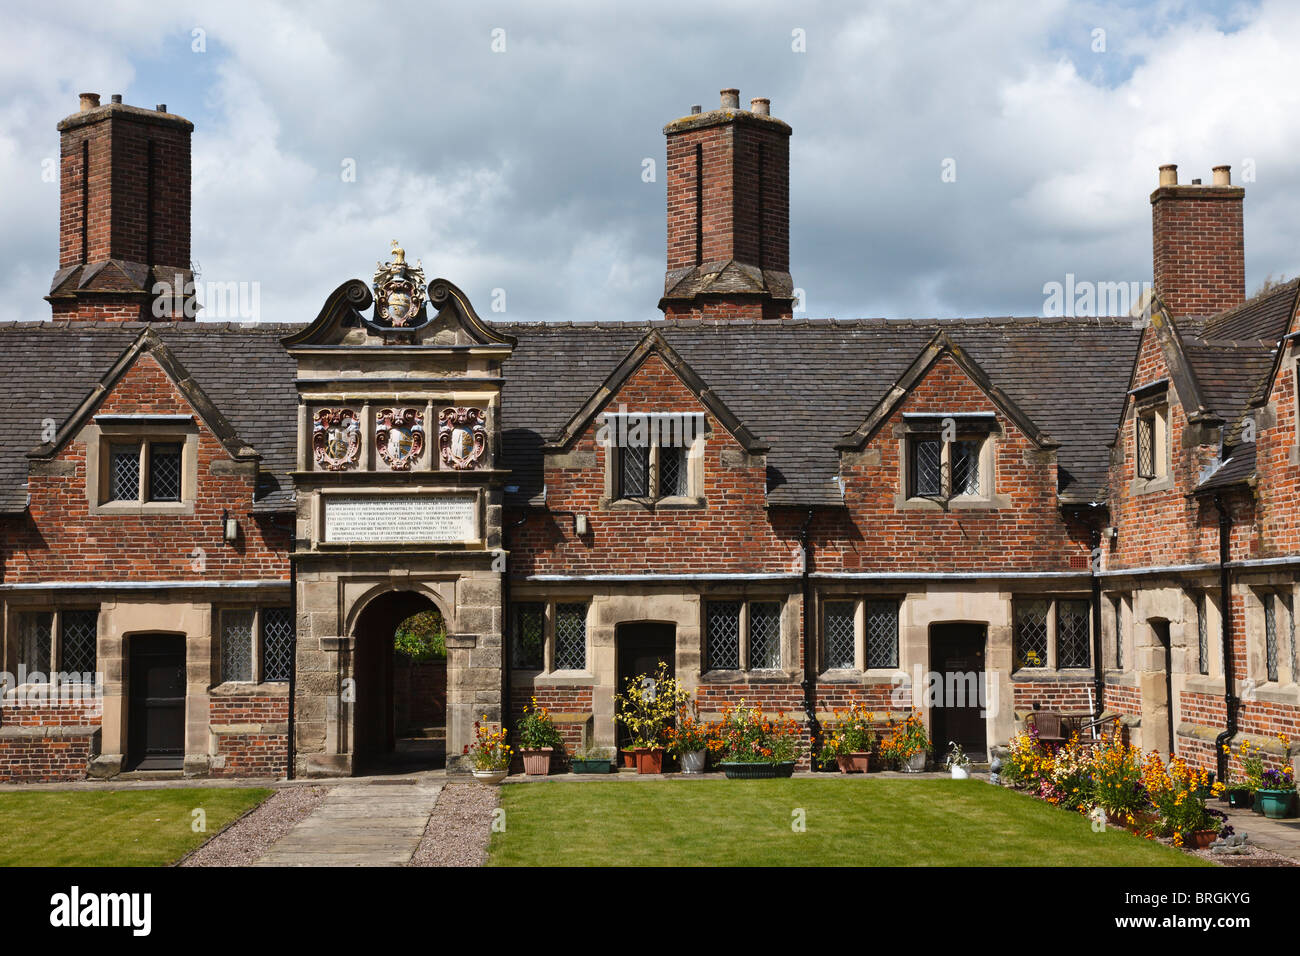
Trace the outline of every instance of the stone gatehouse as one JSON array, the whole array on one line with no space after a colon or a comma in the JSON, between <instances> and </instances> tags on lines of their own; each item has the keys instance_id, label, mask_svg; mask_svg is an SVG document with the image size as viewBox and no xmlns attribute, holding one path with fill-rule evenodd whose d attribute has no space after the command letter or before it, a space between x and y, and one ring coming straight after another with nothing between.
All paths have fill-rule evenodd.
<instances>
[{"instance_id":1,"label":"stone gatehouse","mask_svg":"<svg viewBox=\"0 0 1300 956\"><path fill-rule=\"evenodd\" d=\"M1081 715L1119 714L1141 746L1215 764L1220 741L1260 740L1274 764L1294 759L1276 735L1300 738L1300 679L1294 618L1299 559L1296 281L1245 299L1242 190L1220 166L1209 185L1179 185L1175 167L1162 167L1152 203L1155 291L1132 316L1051 319L821 320L798 317L789 256L789 128L767 104L725 89L719 106L667 124L667 255L661 320L588 323L485 322L452 281L428 277L397 243L369 281L343 281L317 314L252 325L196 321L190 298L190 122L85 94L80 111L60 122L60 252L46 317L0 326L0 397L12 426L0 438L0 781L56 780L153 770L198 775L341 776L412 759L458 771L476 719L510 724L532 697L555 713L569 748L620 743L613 696L627 678L666 662L708 716L741 699L798 719L811 746L834 708L865 701L882 719L919 705L934 737L982 754L1007 741L1035 706ZM445 655L445 680L413 680L394 644L415 619L431 622ZM934 677L969 682L970 697L933 706L923 693Z\"/></svg>"}]
</instances>

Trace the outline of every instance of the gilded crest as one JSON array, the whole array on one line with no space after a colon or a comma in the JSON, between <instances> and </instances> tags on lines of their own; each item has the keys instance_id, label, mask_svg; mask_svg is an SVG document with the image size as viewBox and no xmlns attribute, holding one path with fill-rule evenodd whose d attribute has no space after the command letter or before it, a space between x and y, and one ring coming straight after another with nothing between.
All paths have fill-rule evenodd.
<instances>
[{"instance_id":1,"label":"gilded crest","mask_svg":"<svg viewBox=\"0 0 1300 956\"><path fill-rule=\"evenodd\" d=\"M413 266L406 262L404 250L396 240L392 240L392 259L386 263L378 263L373 283L376 305L375 320L377 324L398 328L409 328L413 326L425 303L425 278L420 262Z\"/></svg>"},{"instance_id":2,"label":"gilded crest","mask_svg":"<svg viewBox=\"0 0 1300 956\"><path fill-rule=\"evenodd\" d=\"M442 410L439 416L439 445L442 461L450 468L456 470L470 470L476 467L486 449L485 410L474 407L449 407Z\"/></svg>"},{"instance_id":3,"label":"gilded crest","mask_svg":"<svg viewBox=\"0 0 1300 956\"><path fill-rule=\"evenodd\" d=\"M312 439L315 462L319 468L329 471L342 471L358 467L361 442L360 422L356 411L348 408L335 409L325 408L317 411L314 418Z\"/></svg>"},{"instance_id":4,"label":"gilded crest","mask_svg":"<svg viewBox=\"0 0 1300 956\"><path fill-rule=\"evenodd\" d=\"M380 457L392 471L408 471L420 458L424 449L424 413L414 408L386 408L376 412L375 446Z\"/></svg>"}]
</instances>

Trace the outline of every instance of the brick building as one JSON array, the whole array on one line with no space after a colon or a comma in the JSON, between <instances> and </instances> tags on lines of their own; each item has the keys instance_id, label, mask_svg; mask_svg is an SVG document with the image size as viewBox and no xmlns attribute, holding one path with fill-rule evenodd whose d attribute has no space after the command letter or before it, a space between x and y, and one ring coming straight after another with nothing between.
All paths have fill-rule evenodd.
<instances>
[{"instance_id":1,"label":"brick building","mask_svg":"<svg viewBox=\"0 0 1300 956\"><path fill-rule=\"evenodd\" d=\"M1152 199L1155 291L1131 317L824 321L795 318L789 255L789 134L762 99L741 110L737 90L724 90L718 110L696 111L666 126L668 236L662 320L646 323L484 322L460 290L393 251L371 282L343 282L311 322L245 325L195 321L189 269L189 121L88 96L61 124L60 253L49 299L54 318L0 326L0 397L11 423L0 438L0 647L8 683L0 707L0 780L53 780L153 769L224 775L357 773L403 747L397 712L443 715L451 770L479 715L508 720L534 695L557 715L569 744L615 745L614 690L664 660L709 714L740 698L798 717L811 739L831 709L861 699L884 717L921 703L933 736L981 754L1006 741L1036 705L1081 715L1120 714L1140 745L1214 764L1222 741L1257 740L1275 764L1292 759L1275 735L1300 739L1300 685L1293 614L1300 547L1295 281L1244 300L1243 192L1220 166L1211 185L1181 185L1165 166ZM431 609L446 623L446 678L397 673L392 638L399 621ZM939 707L925 699L932 674L949 685Z\"/></svg>"}]
</instances>

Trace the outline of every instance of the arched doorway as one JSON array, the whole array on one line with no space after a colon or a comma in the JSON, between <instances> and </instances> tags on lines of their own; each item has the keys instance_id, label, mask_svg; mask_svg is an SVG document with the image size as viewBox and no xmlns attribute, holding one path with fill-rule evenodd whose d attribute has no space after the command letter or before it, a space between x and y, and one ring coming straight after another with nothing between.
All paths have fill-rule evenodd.
<instances>
[{"instance_id":1,"label":"arched doorway","mask_svg":"<svg viewBox=\"0 0 1300 956\"><path fill-rule=\"evenodd\" d=\"M410 590L383 594L371 601L356 619L353 671L355 678L355 705L353 721L353 772L360 773L438 769L445 767L446 697L446 674L445 625L440 611L428 597Z\"/></svg>"}]
</instances>

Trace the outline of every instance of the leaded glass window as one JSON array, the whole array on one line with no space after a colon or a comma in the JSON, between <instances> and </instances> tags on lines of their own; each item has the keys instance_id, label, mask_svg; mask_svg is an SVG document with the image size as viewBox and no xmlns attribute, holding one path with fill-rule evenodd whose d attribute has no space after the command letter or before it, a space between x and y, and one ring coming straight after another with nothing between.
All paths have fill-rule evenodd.
<instances>
[{"instance_id":1,"label":"leaded glass window","mask_svg":"<svg viewBox=\"0 0 1300 956\"><path fill-rule=\"evenodd\" d=\"M554 670L586 670L586 626L588 605L584 603L565 603L556 605Z\"/></svg>"},{"instance_id":2,"label":"leaded glass window","mask_svg":"<svg viewBox=\"0 0 1300 956\"><path fill-rule=\"evenodd\" d=\"M253 660L252 656L253 644L254 613L251 609L222 612L221 672L223 682L237 681L248 682L253 680Z\"/></svg>"},{"instance_id":3,"label":"leaded glass window","mask_svg":"<svg viewBox=\"0 0 1300 956\"><path fill-rule=\"evenodd\" d=\"M951 446L953 495L980 495L980 448L982 443L978 441L957 441Z\"/></svg>"},{"instance_id":4,"label":"leaded glass window","mask_svg":"<svg viewBox=\"0 0 1300 956\"><path fill-rule=\"evenodd\" d=\"M898 666L898 602L894 600L885 601L867 601L865 609L866 653L866 667L871 668L893 668Z\"/></svg>"},{"instance_id":5,"label":"leaded glass window","mask_svg":"<svg viewBox=\"0 0 1300 956\"><path fill-rule=\"evenodd\" d=\"M1156 473L1155 420L1154 415L1144 415L1137 418L1136 443L1137 447L1137 473L1140 478L1154 478Z\"/></svg>"},{"instance_id":6,"label":"leaded glass window","mask_svg":"<svg viewBox=\"0 0 1300 956\"><path fill-rule=\"evenodd\" d=\"M935 497L943 495L942 458L942 442L936 439L918 439L913 440L911 445L912 455L911 467L912 483L911 497Z\"/></svg>"},{"instance_id":7,"label":"leaded glass window","mask_svg":"<svg viewBox=\"0 0 1300 956\"><path fill-rule=\"evenodd\" d=\"M1294 597L1292 596L1287 600L1289 634L1291 655L1291 682L1300 684L1300 658L1297 651L1297 638L1295 624L1294 605Z\"/></svg>"},{"instance_id":8,"label":"leaded glass window","mask_svg":"<svg viewBox=\"0 0 1300 956\"><path fill-rule=\"evenodd\" d=\"M97 632L98 610L69 610L60 613L60 671L67 675L68 680L74 679L71 675L89 675L92 683L97 669Z\"/></svg>"},{"instance_id":9,"label":"leaded glass window","mask_svg":"<svg viewBox=\"0 0 1300 956\"><path fill-rule=\"evenodd\" d=\"M140 445L111 445L109 484L109 500L118 501L138 501L140 494Z\"/></svg>"},{"instance_id":10,"label":"leaded glass window","mask_svg":"<svg viewBox=\"0 0 1300 956\"><path fill-rule=\"evenodd\" d=\"M149 447L149 501L181 501L181 445L177 443L151 443Z\"/></svg>"},{"instance_id":11,"label":"leaded glass window","mask_svg":"<svg viewBox=\"0 0 1300 956\"><path fill-rule=\"evenodd\" d=\"M1057 605L1057 668L1079 668L1088 667L1090 663L1089 616L1089 602L1085 600L1060 600Z\"/></svg>"},{"instance_id":12,"label":"leaded glass window","mask_svg":"<svg viewBox=\"0 0 1300 956\"><path fill-rule=\"evenodd\" d=\"M852 669L855 665L855 604L851 601L832 601L825 604L824 617L825 666L827 670L842 669Z\"/></svg>"},{"instance_id":13,"label":"leaded glass window","mask_svg":"<svg viewBox=\"0 0 1300 956\"><path fill-rule=\"evenodd\" d=\"M1115 599L1114 604L1115 659L1115 666L1117 670L1123 669L1123 599Z\"/></svg>"},{"instance_id":14,"label":"leaded glass window","mask_svg":"<svg viewBox=\"0 0 1300 956\"><path fill-rule=\"evenodd\" d=\"M781 604L777 602L756 602L749 605L749 646L750 668L755 669L777 669L781 668L780 624Z\"/></svg>"},{"instance_id":15,"label":"leaded glass window","mask_svg":"<svg viewBox=\"0 0 1300 956\"><path fill-rule=\"evenodd\" d=\"M647 497L650 493L649 480L649 447L645 445L625 445L620 448L620 462L619 475L620 479L619 498Z\"/></svg>"},{"instance_id":16,"label":"leaded glass window","mask_svg":"<svg viewBox=\"0 0 1300 956\"><path fill-rule=\"evenodd\" d=\"M686 483L687 466L685 449L680 447L660 447L658 452L659 458L659 482L658 493L659 497L685 496L687 492Z\"/></svg>"},{"instance_id":17,"label":"leaded glass window","mask_svg":"<svg viewBox=\"0 0 1300 956\"><path fill-rule=\"evenodd\" d=\"M512 654L512 666L524 670L541 670L544 666L545 616L545 603L524 602L515 605L513 613Z\"/></svg>"},{"instance_id":18,"label":"leaded glass window","mask_svg":"<svg viewBox=\"0 0 1300 956\"><path fill-rule=\"evenodd\" d=\"M262 680L270 682L287 682L290 678L294 648L295 629L291 609L287 607L264 608L261 613L262 647L263 651L262 666L263 673Z\"/></svg>"},{"instance_id":19,"label":"leaded glass window","mask_svg":"<svg viewBox=\"0 0 1300 956\"><path fill-rule=\"evenodd\" d=\"M1270 592L1263 595L1267 681L1278 681L1278 661L1276 609L1275 595Z\"/></svg>"},{"instance_id":20,"label":"leaded glass window","mask_svg":"<svg viewBox=\"0 0 1300 956\"><path fill-rule=\"evenodd\" d=\"M1203 591L1197 594L1197 612L1199 673L1205 675L1209 674L1209 643L1207 613L1207 597Z\"/></svg>"},{"instance_id":21,"label":"leaded glass window","mask_svg":"<svg viewBox=\"0 0 1300 956\"><path fill-rule=\"evenodd\" d=\"M28 675L38 672L48 677L51 665L52 651L53 615L49 611L23 614L21 627L19 653L19 663L25 666Z\"/></svg>"},{"instance_id":22,"label":"leaded glass window","mask_svg":"<svg viewBox=\"0 0 1300 956\"><path fill-rule=\"evenodd\" d=\"M740 602L732 601L709 601L706 606L707 628L706 640L707 668L713 670L734 670L740 668Z\"/></svg>"},{"instance_id":23,"label":"leaded glass window","mask_svg":"<svg viewBox=\"0 0 1300 956\"><path fill-rule=\"evenodd\" d=\"M1037 599L1017 602L1015 612L1016 625L1015 658L1017 667L1047 667L1047 632L1049 601Z\"/></svg>"}]
</instances>

